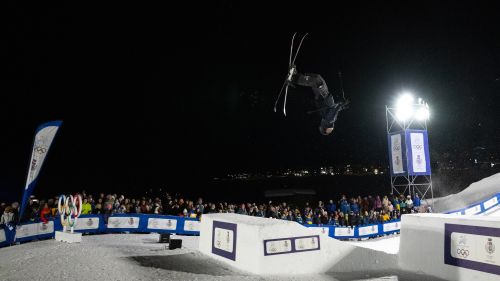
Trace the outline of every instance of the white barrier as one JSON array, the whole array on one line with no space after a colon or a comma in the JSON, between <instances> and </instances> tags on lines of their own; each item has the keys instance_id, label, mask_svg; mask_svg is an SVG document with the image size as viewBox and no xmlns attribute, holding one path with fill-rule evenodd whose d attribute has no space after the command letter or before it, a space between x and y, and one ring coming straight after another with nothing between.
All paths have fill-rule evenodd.
<instances>
[{"instance_id":1,"label":"white barrier","mask_svg":"<svg viewBox=\"0 0 500 281\"><path fill-rule=\"evenodd\" d=\"M500 218L496 218L480 216L462 216L438 214L414 214L402 216L399 257L399 265L404 270L426 273L449 280L500 280Z\"/></svg>"},{"instance_id":2,"label":"white barrier","mask_svg":"<svg viewBox=\"0 0 500 281\"><path fill-rule=\"evenodd\" d=\"M171 230L175 230L177 227L177 220L173 219L165 218L148 218L147 227L147 228L152 229Z\"/></svg>"},{"instance_id":3,"label":"white barrier","mask_svg":"<svg viewBox=\"0 0 500 281\"><path fill-rule=\"evenodd\" d=\"M184 226L183 230L186 231L199 231L200 227L198 226L200 225L199 221L184 220Z\"/></svg>"},{"instance_id":4,"label":"white barrier","mask_svg":"<svg viewBox=\"0 0 500 281\"><path fill-rule=\"evenodd\" d=\"M370 270L397 267L396 255L390 255L385 253L358 247L329 237L326 231L319 228L313 229L305 227L295 222L233 214L208 214L203 216L200 225L199 251L213 258L245 271L256 274L317 274L332 270L339 271L351 271L361 269Z\"/></svg>"},{"instance_id":5,"label":"white barrier","mask_svg":"<svg viewBox=\"0 0 500 281\"><path fill-rule=\"evenodd\" d=\"M16 237L18 238L22 238L32 236L47 234L53 233L54 231L54 225L53 221L49 221L48 223L34 223L23 225L19 225L16 230Z\"/></svg>"},{"instance_id":6,"label":"white barrier","mask_svg":"<svg viewBox=\"0 0 500 281\"><path fill-rule=\"evenodd\" d=\"M5 242L6 240L6 236L5 231L4 229L0 229L0 243Z\"/></svg>"},{"instance_id":7,"label":"white barrier","mask_svg":"<svg viewBox=\"0 0 500 281\"><path fill-rule=\"evenodd\" d=\"M139 224L140 218L131 216L129 217L123 217L119 216L121 217L109 217L108 220L108 226L107 224L108 229L112 229L131 228L139 228Z\"/></svg>"},{"instance_id":8,"label":"white barrier","mask_svg":"<svg viewBox=\"0 0 500 281\"><path fill-rule=\"evenodd\" d=\"M83 218L79 218L74 228L74 230L95 230L99 228L100 217L85 217Z\"/></svg>"},{"instance_id":9,"label":"white barrier","mask_svg":"<svg viewBox=\"0 0 500 281\"><path fill-rule=\"evenodd\" d=\"M491 208L487 211L486 211L481 215L495 217L500 217L500 205L496 205L496 206Z\"/></svg>"}]
</instances>

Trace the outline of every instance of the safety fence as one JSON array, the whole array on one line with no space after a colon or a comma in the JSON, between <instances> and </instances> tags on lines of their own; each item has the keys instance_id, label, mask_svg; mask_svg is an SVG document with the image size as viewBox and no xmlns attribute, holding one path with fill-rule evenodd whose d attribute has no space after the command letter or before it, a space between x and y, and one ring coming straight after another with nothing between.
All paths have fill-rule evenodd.
<instances>
[{"instance_id":1,"label":"safety fence","mask_svg":"<svg viewBox=\"0 0 500 281\"><path fill-rule=\"evenodd\" d=\"M500 193L497 193L497 194L493 196L482 202L474 204L464 208L448 212L446 212L447 214L466 215L471 215L488 214L500 209L500 203L499 205L500 197Z\"/></svg>"},{"instance_id":2,"label":"safety fence","mask_svg":"<svg viewBox=\"0 0 500 281\"><path fill-rule=\"evenodd\" d=\"M117 214L109 216L107 226L103 215L81 215L73 231L85 233L103 233L130 232L145 233L149 232L166 233L173 233L183 235L199 235L199 220L192 218L187 218L174 216L143 214ZM400 231L401 222L398 220L388 222L356 227L344 227L329 225L323 225L305 224L304 226L310 228L315 228L320 234L327 235L333 238L340 239L354 239L375 237L397 233ZM6 227L0 230L0 247L6 246L18 242L24 242L43 239L53 238L56 231L62 230L62 226L59 219L51 220L47 223L24 223L19 225L15 228ZM500 209L500 192L484 201L455 211L447 212L448 214L465 215L476 215L487 214Z\"/></svg>"},{"instance_id":3,"label":"safety fence","mask_svg":"<svg viewBox=\"0 0 500 281\"><path fill-rule=\"evenodd\" d=\"M163 233L174 233L184 235L199 235L199 220L192 218L187 218L174 216L143 214L116 214L109 217L106 226L104 215L81 215L78 219L78 221L74 228L74 232L89 233L97 233L131 232L144 233L152 232ZM40 222L24 223L19 225L15 228L6 227L0 230L0 247L9 245L13 243L51 238L55 236L55 231L61 231L63 228L59 219L54 219L44 223Z\"/></svg>"},{"instance_id":4,"label":"safety fence","mask_svg":"<svg viewBox=\"0 0 500 281\"><path fill-rule=\"evenodd\" d=\"M401 224L400 220L394 220L387 222L383 223L360 226L354 227L345 227L326 225L303 225L309 228L314 228L319 230L320 234L327 235L333 238L340 239L355 239L375 237L397 233L400 231Z\"/></svg>"}]
</instances>

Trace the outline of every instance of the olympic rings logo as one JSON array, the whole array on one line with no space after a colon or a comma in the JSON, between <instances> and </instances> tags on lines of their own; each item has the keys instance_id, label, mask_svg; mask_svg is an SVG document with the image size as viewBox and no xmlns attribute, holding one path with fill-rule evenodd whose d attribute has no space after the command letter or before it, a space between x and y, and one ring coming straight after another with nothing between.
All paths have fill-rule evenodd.
<instances>
[{"instance_id":1,"label":"olympic rings logo","mask_svg":"<svg viewBox=\"0 0 500 281\"><path fill-rule=\"evenodd\" d=\"M395 151L398 151L402 148L398 145L395 145L394 148Z\"/></svg>"},{"instance_id":2,"label":"olympic rings logo","mask_svg":"<svg viewBox=\"0 0 500 281\"><path fill-rule=\"evenodd\" d=\"M465 258L469 256L469 250L458 248L457 249L457 254L461 257Z\"/></svg>"},{"instance_id":3,"label":"olympic rings logo","mask_svg":"<svg viewBox=\"0 0 500 281\"><path fill-rule=\"evenodd\" d=\"M420 150L424 147L422 145L418 144L413 146L416 150Z\"/></svg>"},{"instance_id":4,"label":"olympic rings logo","mask_svg":"<svg viewBox=\"0 0 500 281\"><path fill-rule=\"evenodd\" d=\"M36 146L34 150L36 150L34 151L40 154L43 154L47 152L48 148L47 150L47 147L43 146Z\"/></svg>"},{"instance_id":5,"label":"olympic rings logo","mask_svg":"<svg viewBox=\"0 0 500 281\"><path fill-rule=\"evenodd\" d=\"M80 195L76 195L74 196L70 195L67 197L64 195L60 195L58 203L58 209L60 216L61 223L66 231L67 226L71 227L71 231L73 231L73 227L76 225L78 217L81 215L82 209L82 199Z\"/></svg>"}]
</instances>

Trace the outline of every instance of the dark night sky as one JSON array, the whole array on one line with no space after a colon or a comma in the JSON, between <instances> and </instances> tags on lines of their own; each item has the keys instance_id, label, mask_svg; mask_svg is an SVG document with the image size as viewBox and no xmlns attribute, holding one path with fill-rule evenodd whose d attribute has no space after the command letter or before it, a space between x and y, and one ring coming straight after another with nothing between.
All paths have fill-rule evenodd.
<instances>
[{"instance_id":1,"label":"dark night sky","mask_svg":"<svg viewBox=\"0 0 500 281\"><path fill-rule=\"evenodd\" d=\"M98 186L105 190L125 188L138 189L155 186L185 187L190 184L177 184L179 178L189 175L189 181L240 170L260 170L345 163L369 163L386 165L385 107L402 88L412 90L431 104L430 140L434 158L445 152L469 150L478 145L499 146L500 22L496 6L457 6L454 2L424 5L420 0L418 5L399 6L351 2L353 6L307 7L291 5L287 7L243 6L231 2L215 4L176 6L38 6L34 7L5 4L1 7L0 82L1 89L0 116L4 126L0 140L3 151L0 161L0 188L5 191L21 190L24 184L34 130L42 122L61 118L64 122L45 164L37 190L74 190ZM345 92L352 100L352 107L340 116L333 136L325 137L318 133L319 116L304 113L311 108L308 89L293 89L289 95L288 118L272 112L273 104L287 69L289 41L293 31L310 32L297 61L299 71L320 73L326 80L331 90L338 93L337 71L343 71Z\"/></svg>"}]
</instances>

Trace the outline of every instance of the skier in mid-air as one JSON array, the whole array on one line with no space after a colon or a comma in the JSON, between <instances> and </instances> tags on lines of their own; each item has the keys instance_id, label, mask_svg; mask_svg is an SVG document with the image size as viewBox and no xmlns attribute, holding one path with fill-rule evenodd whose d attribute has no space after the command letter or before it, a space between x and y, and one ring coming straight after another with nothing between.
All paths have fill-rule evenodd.
<instances>
[{"instance_id":1,"label":"skier in mid-air","mask_svg":"<svg viewBox=\"0 0 500 281\"><path fill-rule=\"evenodd\" d=\"M318 74L311 74L313 73L304 74L298 73L295 65L295 61L301 45L307 34L303 36L298 46L298 48L292 60L293 46L293 42L296 34L294 34L292 38L292 42L290 54L288 73L275 103L274 111L276 112L276 106L284 87L285 89L284 106L283 111L286 116L286 102L289 86L295 87L295 85L310 87L314 94L315 105L317 109L309 112L318 112L322 117L319 128L320 133L324 135L328 135L332 133L334 129L334 125L339 113L348 107L349 101L345 99L339 103L335 103L333 96L328 90L325 80Z\"/></svg>"},{"instance_id":2,"label":"skier in mid-air","mask_svg":"<svg viewBox=\"0 0 500 281\"><path fill-rule=\"evenodd\" d=\"M332 133L334 129L334 125L338 115L340 112L348 107L349 100L342 101L338 103L335 103L333 95L329 93L326 83L320 74L301 74L297 72L295 64L290 69L286 82L288 86L298 85L312 88L314 95L314 99L317 110L321 116L322 117L319 128L320 133L324 135L328 135Z\"/></svg>"}]
</instances>

